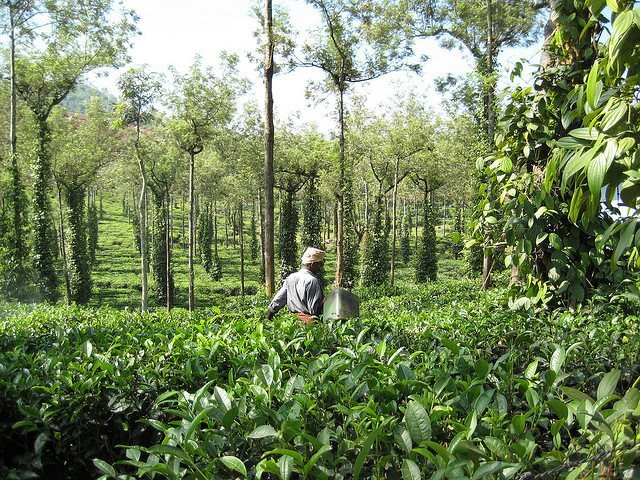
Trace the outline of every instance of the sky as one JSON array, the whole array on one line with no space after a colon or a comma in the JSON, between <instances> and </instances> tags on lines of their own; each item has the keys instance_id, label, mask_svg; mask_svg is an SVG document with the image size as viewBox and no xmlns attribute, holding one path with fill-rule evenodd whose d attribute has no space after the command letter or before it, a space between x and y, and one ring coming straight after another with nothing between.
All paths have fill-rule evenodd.
<instances>
[{"instance_id":1,"label":"sky","mask_svg":"<svg viewBox=\"0 0 640 480\"><path fill-rule=\"evenodd\" d=\"M181 72L186 72L196 56L201 56L205 64L217 66L220 52L225 51L239 54L241 61L241 72L253 82L252 95L260 106L263 102L263 91L261 74L249 60L247 53L257 49L257 39L253 36L259 22L251 14L251 0L131 0L125 0L126 7L134 9L140 17L138 28L141 33L136 37L131 52L131 66L146 64L154 71L166 73L171 65ZM396 72L353 88L352 93L366 96L370 109L391 102L397 92L411 92L437 111L442 112L439 94L435 91L433 79L447 74L464 75L472 70L471 57L464 51L448 51L439 47L435 38L418 43L418 55L425 54L431 59L424 63L421 77L410 72ZM334 104L330 99L324 101L305 99L305 89L309 81L324 78L319 70L310 68L299 68L290 73L278 75L274 78L274 102L277 122L294 117L301 122L315 122L322 131L332 131L336 121L333 114ZM300 33L297 38L303 38L304 32L312 28L319 19L315 11L302 0L275 0L273 4L278 4L288 11L293 25ZM505 73L522 57L530 59L535 63L539 57L540 44L524 49L511 49L499 58ZM92 76L89 81L96 86L117 95L116 80L124 68L101 77Z\"/></svg>"}]
</instances>

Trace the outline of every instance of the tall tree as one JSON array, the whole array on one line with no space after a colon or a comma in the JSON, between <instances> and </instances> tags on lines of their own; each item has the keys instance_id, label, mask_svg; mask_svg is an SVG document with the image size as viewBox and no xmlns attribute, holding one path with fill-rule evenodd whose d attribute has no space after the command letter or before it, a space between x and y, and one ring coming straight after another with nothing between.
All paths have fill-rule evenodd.
<instances>
[{"instance_id":1,"label":"tall tree","mask_svg":"<svg viewBox=\"0 0 640 480\"><path fill-rule=\"evenodd\" d=\"M236 97L242 93L243 87L235 72L238 60L235 56L223 57L223 67L220 75L216 76L211 68L203 67L199 59L195 61L186 75L174 74L176 89L171 96L171 105L174 111L174 117L170 123L170 127L179 148L189 156L189 247L188 251L189 275L189 310L193 311L195 307L195 282L194 267L195 227L195 159L204 149L207 141L214 140L222 128L230 121L234 111Z\"/></svg>"},{"instance_id":2,"label":"tall tree","mask_svg":"<svg viewBox=\"0 0 640 480\"><path fill-rule=\"evenodd\" d=\"M118 106L118 112L124 125L133 124L134 128L133 141L133 148L140 175L141 184L137 211L140 253L141 257L141 310L146 311L148 303L148 251L146 218L148 179L146 164L150 161L146 158L147 147L142 136L142 126L151 119L154 111L154 104L161 89L161 80L159 76L148 71L147 66L133 68L124 73L120 78L118 84L123 101Z\"/></svg>"},{"instance_id":3,"label":"tall tree","mask_svg":"<svg viewBox=\"0 0 640 480\"><path fill-rule=\"evenodd\" d=\"M275 42L273 28L273 17L272 0L265 0L264 31L266 38L265 47L264 73L265 93L264 126L264 142L265 146L264 167L264 226L263 259L265 274L265 284L267 296L271 297L275 292L274 229L274 134L273 87Z\"/></svg>"},{"instance_id":4,"label":"tall tree","mask_svg":"<svg viewBox=\"0 0 640 480\"><path fill-rule=\"evenodd\" d=\"M44 297L49 301L55 301L58 296L51 225L51 209L48 196L51 171L49 144L51 134L48 119L54 107L60 104L84 74L101 67L121 65L125 60L128 41L134 30L134 15L130 12L120 12L120 21L114 21L113 0L85 0L76 2L58 1L46 2L42 5L50 22L49 28L42 29L38 44L44 45L43 49L17 59L15 69L21 73L15 78L17 91L35 116L39 140L34 165L34 230L35 236L34 261L38 284Z\"/></svg>"},{"instance_id":5,"label":"tall tree","mask_svg":"<svg viewBox=\"0 0 640 480\"><path fill-rule=\"evenodd\" d=\"M345 278L344 240L345 198L346 191L351 188L352 167L345 154L345 93L350 84L368 81L402 67L409 51L401 36L391 29L377 29L373 18L362 21L350 7L350 3L344 0L307 0L321 15L323 30L321 35L304 44L302 54L303 58L302 65L321 69L327 75L327 83L320 88L335 92L337 99L337 120L339 144L338 166L339 180L335 193L338 207L337 211L338 217L336 251L337 255L336 284L341 287L350 279Z\"/></svg>"},{"instance_id":6,"label":"tall tree","mask_svg":"<svg viewBox=\"0 0 640 480\"><path fill-rule=\"evenodd\" d=\"M16 57L17 42L20 33L30 33L30 22L36 13L36 3L32 0L0 0L0 8L6 9L8 24L1 27L9 35L9 84L10 106L9 136L10 152L9 164L10 177L9 188L5 197L10 213L7 222L6 249L2 260L9 272L7 280L7 293L18 293L26 287L28 272L27 262L28 248L26 235L27 211L27 201L18 162L17 121Z\"/></svg>"},{"instance_id":7,"label":"tall tree","mask_svg":"<svg viewBox=\"0 0 640 480\"><path fill-rule=\"evenodd\" d=\"M264 207L261 224L263 233L262 244L262 264L264 268L264 277L267 296L271 297L275 292L275 263L274 194L274 149L275 141L273 83L274 75L279 71L281 66L291 54L293 46L291 30L287 14L281 9L275 8L275 16L272 0L264 0L264 9L260 12L257 8L255 13L260 21L262 42L261 49L264 53L263 59L259 62L262 68L265 89L263 123L263 134L264 156L263 166L264 182Z\"/></svg>"}]
</instances>

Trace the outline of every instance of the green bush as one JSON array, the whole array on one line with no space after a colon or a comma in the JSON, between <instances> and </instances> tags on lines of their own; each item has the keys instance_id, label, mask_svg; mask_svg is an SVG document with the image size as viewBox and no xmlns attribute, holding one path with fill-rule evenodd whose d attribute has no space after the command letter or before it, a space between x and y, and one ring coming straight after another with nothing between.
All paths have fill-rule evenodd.
<instances>
[{"instance_id":1,"label":"green bush","mask_svg":"<svg viewBox=\"0 0 640 480\"><path fill-rule=\"evenodd\" d=\"M480 292L476 282L435 283L420 289L361 289L361 318L302 327L293 315L280 315L270 322L260 315L268 299L258 296L228 300L225 306L190 314L183 310L145 314L107 309L0 305L0 434L2 445L0 477L85 478L216 478L289 478L289 471L306 478L516 478L562 468L556 478L576 477L607 469L615 477L637 475L638 452L640 336L638 317L625 316L613 305L568 313L515 313L505 308L506 291Z\"/></svg>"}]
</instances>

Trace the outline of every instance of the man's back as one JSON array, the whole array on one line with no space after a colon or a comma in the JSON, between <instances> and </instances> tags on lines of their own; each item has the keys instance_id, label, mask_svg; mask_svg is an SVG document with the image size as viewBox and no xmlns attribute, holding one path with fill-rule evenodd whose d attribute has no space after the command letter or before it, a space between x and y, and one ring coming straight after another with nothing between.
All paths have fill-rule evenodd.
<instances>
[{"instance_id":1,"label":"man's back","mask_svg":"<svg viewBox=\"0 0 640 480\"><path fill-rule=\"evenodd\" d=\"M298 312L313 315L319 315L322 310L323 293L320 281L310 270L304 268L289 275L269 306L269 311L276 312L281 308L286 305L290 311L296 313Z\"/></svg>"}]
</instances>

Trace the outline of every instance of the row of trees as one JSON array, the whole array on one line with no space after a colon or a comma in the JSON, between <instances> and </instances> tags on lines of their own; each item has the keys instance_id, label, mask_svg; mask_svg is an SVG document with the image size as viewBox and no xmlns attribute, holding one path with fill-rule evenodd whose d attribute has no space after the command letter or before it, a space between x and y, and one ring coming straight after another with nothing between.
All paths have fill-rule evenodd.
<instances>
[{"instance_id":1,"label":"row of trees","mask_svg":"<svg viewBox=\"0 0 640 480\"><path fill-rule=\"evenodd\" d=\"M185 193L188 198L189 309L195 308L196 204L200 196L204 239L215 227L207 217L218 200L233 204L241 226L248 198L260 205L260 240L267 293L274 293L276 256L280 258L283 275L298 261L298 196L303 200L303 244L322 246L318 231L320 198L336 203L336 285L394 283L401 226L398 213L400 198L422 197L423 238L417 279L434 279L430 196L442 184L464 203L477 180L489 183L480 189L482 219L477 229L484 253L485 286L492 266L490 252L506 244L515 275L529 273L528 289L542 299L559 277L558 294L570 291L579 301L595 278L586 265L578 288L569 268L566 278L540 259L538 248L562 236L529 219L529 244L516 227L521 208L530 217L531 205L521 203L522 181L536 189L543 170L549 196L536 195L534 220L558 210L553 182L564 170L559 196L572 195L566 218L580 246L599 233L588 230L602 220L598 249L614 242L615 266L630 251L626 271L633 267L636 221L612 222L601 216L597 192L607 185L609 207L618 188L627 207L636 208L636 180L632 174L613 174L621 168L634 169L636 140L629 124L636 108L628 73L635 58L625 50L637 30L632 2L617 2L613 38L601 46L599 36L606 23L601 0L586 2L584 10L560 2L554 7L570 20L550 23L546 52L551 60L539 77L538 90L517 91L506 111L505 123L496 128L496 58L502 48L530 42L540 26L538 14L545 2L484 0L426 2L307 0L318 12L322 26L305 42L296 45L289 20L267 0L259 14L263 27L265 111L242 98L249 83L237 73L237 56L224 54L216 71L197 59L187 73L170 72L171 88L163 88L166 79L144 67L130 69L119 79L120 101L114 113L96 103L89 106L85 116L68 116L58 107L86 72L102 66L119 66L125 61L128 42L135 31L135 14L123 11L116 14L111 1L51 2L4 0L9 43L7 90L9 113L6 167L3 171L2 279L4 291L22 292L29 281L29 251L33 251L34 279L44 299L56 301L59 283L55 266L55 236L60 236L68 301L85 302L90 294L91 244L88 231L87 188L103 188L117 170L136 180L143 310L147 308L148 288L147 272L152 270L162 301L170 308L173 288L170 229L172 196ZM409 62L415 40L429 35L439 38L444 46L466 48L475 62L475 74L465 79L446 79L440 86L452 93L454 122L441 121L416 101L401 95L385 116L366 110L363 100L349 94L352 86L402 68L420 69ZM274 75L286 65L319 68L327 78L311 91L335 94L337 134L329 139L310 128L284 124L275 129L271 88ZM491 150L495 135L500 154L480 178L473 178L468 165ZM52 178L58 188L59 212L66 208L67 218L60 217L58 233L52 227ZM274 187L281 191L278 255L274 247ZM199 253L212 276L221 270L216 253L205 250ZM32 189L24 188L25 162L33 164ZM154 232L149 253L147 218L152 218ZM24 126L20 145L34 147L18 149L18 125ZM33 208L27 218L27 191L31 192ZM547 105L557 97L559 115ZM241 258L245 238L240 228ZM19 109L28 112L19 124ZM33 231L31 247L26 230Z\"/></svg>"}]
</instances>

